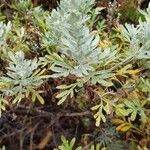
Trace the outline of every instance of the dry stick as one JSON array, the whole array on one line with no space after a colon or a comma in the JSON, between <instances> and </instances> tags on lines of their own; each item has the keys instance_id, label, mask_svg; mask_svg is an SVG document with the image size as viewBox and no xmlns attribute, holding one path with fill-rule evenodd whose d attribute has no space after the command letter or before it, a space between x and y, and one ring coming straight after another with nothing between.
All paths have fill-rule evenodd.
<instances>
[{"instance_id":1,"label":"dry stick","mask_svg":"<svg viewBox=\"0 0 150 150\"><path fill-rule=\"evenodd\" d=\"M2 141L6 138L16 135L18 133L23 132L21 131L27 129L26 126L25 128L15 131L9 134L5 135L0 139L0 143L2 143Z\"/></svg>"},{"instance_id":2,"label":"dry stick","mask_svg":"<svg viewBox=\"0 0 150 150\"><path fill-rule=\"evenodd\" d=\"M28 149L33 150L33 138L36 128L39 126L40 122L39 122L33 127L30 137L30 148Z\"/></svg>"},{"instance_id":3,"label":"dry stick","mask_svg":"<svg viewBox=\"0 0 150 150\"><path fill-rule=\"evenodd\" d=\"M70 113L62 114L62 116L69 117L77 117L84 116L91 115L91 112L90 111L86 111L84 112L74 113Z\"/></svg>"},{"instance_id":4,"label":"dry stick","mask_svg":"<svg viewBox=\"0 0 150 150\"><path fill-rule=\"evenodd\" d=\"M88 111L84 111L84 112L70 113L66 113L60 112L55 114L57 115L54 116L63 117L74 117L87 116L92 115L92 112ZM43 110L37 109L39 108L35 108L31 110L33 111L29 113L33 114L32 113L32 112L35 113L39 113L37 114L49 116L50 115L54 115L54 113L52 112L48 112ZM24 107L19 105L19 107L27 109L30 109L30 107Z\"/></svg>"},{"instance_id":5,"label":"dry stick","mask_svg":"<svg viewBox=\"0 0 150 150\"><path fill-rule=\"evenodd\" d=\"M23 146L24 138L25 137L23 133L23 131L21 131L20 134L20 150L23 150ZM25 123L26 122L28 118L28 114L29 114L33 106L33 104L31 103L27 112L27 113L24 118L23 123L24 125Z\"/></svg>"}]
</instances>

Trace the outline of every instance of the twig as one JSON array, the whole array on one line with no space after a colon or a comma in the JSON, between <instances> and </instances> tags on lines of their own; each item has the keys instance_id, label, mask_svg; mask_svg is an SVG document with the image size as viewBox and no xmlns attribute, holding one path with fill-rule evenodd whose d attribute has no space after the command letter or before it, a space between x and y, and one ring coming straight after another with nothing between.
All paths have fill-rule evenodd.
<instances>
[{"instance_id":1,"label":"twig","mask_svg":"<svg viewBox=\"0 0 150 150\"><path fill-rule=\"evenodd\" d=\"M73 117L88 116L93 114L89 111L80 112L74 113L70 113L66 112L68 113L60 112L57 113L53 112L49 112L42 110L41 110L37 108L33 108L30 112L31 116L32 115L35 113L40 114L38 115L52 116L53 115L61 117ZM23 113L21 112L26 113L27 113L26 110L16 110L16 113ZM19 106L20 108L29 109L31 108L29 107L27 107Z\"/></svg>"},{"instance_id":2,"label":"twig","mask_svg":"<svg viewBox=\"0 0 150 150\"><path fill-rule=\"evenodd\" d=\"M86 111L84 112L74 113L70 113L62 114L62 116L69 117L74 117L87 116L91 115L91 112L90 111Z\"/></svg>"}]
</instances>

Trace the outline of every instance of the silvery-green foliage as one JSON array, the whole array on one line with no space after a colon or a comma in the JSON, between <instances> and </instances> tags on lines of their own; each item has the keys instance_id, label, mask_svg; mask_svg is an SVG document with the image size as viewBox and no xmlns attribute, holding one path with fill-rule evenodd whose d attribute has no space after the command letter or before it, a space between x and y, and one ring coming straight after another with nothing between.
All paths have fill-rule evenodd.
<instances>
[{"instance_id":1,"label":"silvery-green foliage","mask_svg":"<svg viewBox=\"0 0 150 150\"><path fill-rule=\"evenodd\" d=\"M58 60L52 60L51 64L53 64L50 69L55 72L51 77L55 77L68 76L69 74L73 74L79 77L82 77L89 74L90 72L94 72L96 70L95 65L103 63L107 61L107 59L109 63L111 57L115 56L116 51L115 51L110 54L110 49L102 49L98 46L99 42L99 36L95 34L97 33L95 32L91 32L89 28L86 24L87 19L88 20L89 16L86 14L91 10L93 3L94 5L94 1L88 1L82 0L80 1L81 2L69 0L71 1L62 0L57 10L53 9L51 16L47 17L47 22L49 22L51 29L50 28L48 32L46 32L44 38L47 37L44 41L45 44L52 44L57 45L57 49L65 56L62 58L57 55L57 59L59 57L59 63ZM71 60L67 62L66 63L66 59Z\"/></svg>"},{"instance_id":2,"label":"silvery-green foliage","mask_svg":"<svg viewBox=\"0 0 150 150\"><path fill-rule=\"evenodd\" d=\"M18 44L19 43L23 45L23 43L25 40L26 35L26 31L24 27L20 27L19 29L18 27L16 28L15 29L11 35L11 40L12 40ZM16 51L19 49L15 49Z\"/></svg>"},{"instance_id":3,"label":"silvery-green foliage","mask_svg":"<svg viewBox=\"0 0 150 150\"><path fill-rule=\"evenodd\" d=\"M54 71L54 73L50 76L54 78L61 77L66 77L74 70L73 65L70 61L69 63L69 59L68 59L63 55L59 56L57 53L53 53L53 54L46 55L45 57L40 58L40 64L42 64L44 66L48 64L49 65L50 65L49 69Z\"/></svg>"},{"instance_id":4,"label":"silvery-green foliage","mask_svg":"<svg viewBox=\"0 0 150 150\"><path fill-rule=\"evenodd\" d=\"M9 88L5 89L2 89L2 90L5 94L6 95L15 96L15 98L13 101L13 103L20 102L22 98L27 97L30 93L34 96L32 100L35 101L36 96L40 102L43 103L41 97L35 89L40 86L43 82L43 78L45 78L46 77L42 75L43 72L38 70L37 72L36 69L38 68L38 64L37 59L30 60L26 60L23 52L20 51L15 54L15 55L11 52L8 53L10 60L9 65L7 68L7 74L1 78L1 81L10 85Z\"/></svg>"},{"instance_id":5,"label":"silvery-green foliage","mask_svg":"<svg viewBox=\"0 0 150 150\"><path fill-rule=\"evenodd\" d=\"M150 93L150 80L149 79L145 79L145 81L142 77L140 80L139 88L144 92Z\"/></svg>"},{"instance_id":6,"label":"silvery-green foliage","mask_svg":"<svg viewBox=\"0 0 150 150\"><path fill-rule=\"evenodd\" d=\"M68 57L74 60L74 70L72 74L79 76L87 75L89 71L93 71L95 70L93 66L91 65L96 64L100 63L99 62L99 56L101 49L99 48L97 48L99 41L99 37L94 35L93 33L90 33L89 28L79 23L77 25L75 21L74 24L72 22L72 26L69 27L64 34L64 36L61 40L63 44L63 45L60 49L61 53L65 54ZM74 21L73 17L72 18ZM79 31L81 32L78 32Z\"/></svg>"},{"instance_id":7,"label":"silvery-green foliage","mask_svg":"<svg viewBox=\"0 0 150 150\"><path fill-rule=\"evenodd\" d=\"M126 41L130 42L130 46L133 50L134 52L137 48L139 43L139 39L137 38L140 31L140 30L139 26L136 26L132 24L127 24L127 23L123 26L121 27L123 28L121 28L126 40Z\"/></svg>"},{"instance_id":8,"label":"silvery-green foliage","mask_svg":"<svg viewBox=\"0 0 150 150\"><path fill-rule=\"evenodd\" d=\"M92 84L94 84L98 83L103 86L108 87L113 85L114 84L110 81L105 81L108 79L114 76L114 74L109 70L103 70L99 71L96 71L92 73L91 73L83 78L82 80L85 82L89 80L90 80Z\"/></svg>"},{"instance_id":9,"label":"silvery-green foliage","mask_svg":"<svg viewBox=\"0 0 150 150\"><path fill-rule=\"evenodd\" d=\"M113 85L113 84L110 79L109 81L108 79L113 77L115 75L109 70L100 70L102 71L98 71L92 72L88 75L81 78L76 81L75 83L67 85L61 85L56 88L61 90L61 92L55 97L59 99L58 104L59 105L63 103L67 98L69 95L72 98L74 95L75 90L77 87L81 88L86 82L91 81L92 84L97 84L97 83L105 87L108 87ZM62 76L67 74L69 72L65 72L63 68L62 69L60 68L54 68L56 69L55 72L57 72L50 77L59 77L59 75L63 75Z\"/></svg>"},{"instance_id":10,"label":"silvery-green foliage","mask_svg":"<svg viewBox=\"0 0 150 150\"><path fill-rule=\"evenodd\" d=\"M75 23L75 21L82 23L84 23L89 19L89 15L86 14L90 11L90 10L94 3L94 0L79 0L81 1L75 0L61 0L58 8L57 9L53 9L51 15L45 17L46 24L49 29L44 33L43 38L43 42L45 46L50 45L56 45L60 44L60 40L59 42L60 37L63 37L64 32L66 31L66 27L70 26L70 18L72 17L72 13L73 14L77 16L78 16L78 21L77 19L72 23Z\"/></svg>"},{"instance_id":11,"label":"silvery-green foliage","mask_svg":"<svg viewBox=\"0 0 150 150\"><path fill-rule=\"evenodd\" d=\"M9 32L11 29L11 22L9 22L6 24L2 22L0 22L0 46L5 45L6 44L6 40Z\"/></svg>"},{"instance_id":12,"label":"silvery-green foliage","mask_svg":"<svg viewBox=\"0 0 150 150\"><path fill-rule=\"evenodd\" d=\"M86 53L86 49L85 48L88 50L88 45L86 48L86 45L84 49L84 47L82 47L81 51L77 52L79 51L72 52L70 47L70 51L64 51L66 52L65 54L69 57L65 57L64 55L59 56L58 54L53 54L53 56L49 56L47 55L43 61L44 64L44 62L49 64L52 63L52 65L50 68L54 73L54 74L50 76L55 77L59 77L63 76L65 77L69 75L69 74L73 74L79 77L85 77L93 75L94 74L92 73L97 74L97 71L96 71L98 67L103 67L111 63L116 59L115 55L117 51L114 49L107 48L102 50L103 49L97 48L93 49L91 48L92 51L89 50L90 51ZM73 61L69 61L69 60L71 57ZM105 72L102 71L100 74ZM105 74L107 72L106 70ZM90 44L89 47L90 49ZM92 45L91 46L92 48ZM85 51L82 51L83 50Z\"/></svg>"},{"instance_id":13,"label":"silvery-green foliage","mask_svg":"<svg viewBox=\"0 0 150 150\"><path fill-rule=\"evenodd\" d=\"M118 50L117 52L118 45L114 45L110 47L102 48L100 49L99 60L98 67L100 67L101 65L102 68L110 64L113 65L113 62L117 60L120 56L118 55L117 57Z\"/></svg>"},{"instance_id":14,"label":"silvery-green foliage","mask_svg":"<svg viewBox=\"0 0 150 150\"><path fill-rule=\"evenodd\" d=\"M25 12L26 12L31 9L33 5L31 0L12 0L12 4L9 6L15 10L17 10L17 11L22 13Z\"/></svg>"},{"instance_id":15,"label":"silvery-green foliage","mask_svg":"<svg viewBox=\"0 0 150 150\"><path fill-rule=\"evenodd\" d=\"M142 10L139 10L140 13L143 14L146 20L146 22L150 22L150 2L148 5L148 9L147 7L146 11Z\"/></svg>"},{"instance_id":16,"label":"silvery-green foliage","mask_svg":"<svg viewBox=\"0 0 150 150\"><path fill-rule=\"evenodd\" d=\"M57 89L59 89L63 91L57 95L56 98L60 99L59 100L57 104L60 105L66 100L69 95L71 99L74 95L74 89L77 87L81 87L79 88L83 87L83 83L84 84L82 80L79 80L75 83L67 85L63 85L57 86Z\"/></svg>"},{"instance_id":17,"label":"silvery-green foliage","mask_svg":"<svg viewBox=\"0 0 150 150\"><path fill-rule=\"evenodd\" d=\"M46 22L49 27L47 33L46 31L43 39L43 43L47 46L51 45L55 45L60 54L54 53L50 53L44 57L40 58L40 61L43 66L48 65L49 69L53 71L51 77L55 78L62 77L67 77L70 73L81 79L76 82L70 85L63 85L57 88L62 91L55 97L61 100L59 100L58 104L62 104L66 100L68 96L73 97L76 87L82 88L85 82L90 80L92 84L96 84L96 83L100 84L105 87L112 86L112 82L108 80L114 76L114 75L111 71L105 67L116 59L116 46L109 48L104 48L104 49L99 46L99 40L100 42L99 36L97 32L91 31L89 27L87 26L87 22L90 17L88 13L91 9L95 1L87 1L83 0L79 1L75 1L69 0L70 1L62 0L58 8L53 10L51 15L46 18Z\"/></svg>"},{"instance_id":18,"label":"silvery-green foliage","mask_svg":"<svg viewBox=\"0 0 150 150\"><path fill-rule=\"evenodd\" d=\"M60 3L59 8L58 6L57 11L59 11L61 13L65 14L74 12L79 13L83 15L87 14L91 9L91 8L94 4L95 2L95 0L80 0L82 1L74 0L61 0Z\"/></svg>"},{"instance_id":19,"label":"silvery-green foliage","mask_svg":"<svg viewBox=\"0 0 150 150\"><path fill-rule=\"evenodd\" d=\"M33 19L34 24L38 27L40 27L40 29L43 29L41 30L46 31L47 27L48 28L47 24L45 24L45 19L47 15L48 17L49 12L48 11L44 11L41 6L37 6L39 7L32 8L34 9L31 11Z\"/></svg>"},{"instance_id":20,"label":"silvery-green foliage","mask_svg":"<svg viewBox=\"0 0 150 150\"><path fill-rule=\"evenodd\" d=\"M127 42L129 42L129 50L127 51L127 55L133 57L137 59L149 59L150 57L150 27L150 3L149 6L147 10L147 12L141 11L140 11L144 16L146 20L144 21L139 20L139 24L137 25L129 24L125 24L125 26L122 26L121 29L124 35Z\"/></svg>"}]
</instances>

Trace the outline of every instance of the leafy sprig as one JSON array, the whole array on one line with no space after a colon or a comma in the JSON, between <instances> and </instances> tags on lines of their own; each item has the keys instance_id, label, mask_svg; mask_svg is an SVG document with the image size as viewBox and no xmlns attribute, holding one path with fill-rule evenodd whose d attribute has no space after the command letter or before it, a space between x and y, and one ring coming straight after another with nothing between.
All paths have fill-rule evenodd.
<instances>
[{"instance_id":1,"label":"leafy sprig","mask_svg":"<svg viewBox=\"0 0 150 150\"><path fill-rule=\"evenodd\" d=\"M9 54L8 52L10 60L8 68L7 66L8 71L5 76L1 77L1 81L9 85L10 86L6 88L8 89L1 89L5 94L6 95L15 96L13 103L19 103L24 97L28 97L31 93L32 97L32 100L35 101L36 97L43 105L44 101L43 99L36 90L43 82L43 78L44 79L47 77L43 75L44 70L38 70L38 63L36 58L33 60L26 60L23 52L19 51L14 55L11 51Z\"/></svg>"}]
</instances>

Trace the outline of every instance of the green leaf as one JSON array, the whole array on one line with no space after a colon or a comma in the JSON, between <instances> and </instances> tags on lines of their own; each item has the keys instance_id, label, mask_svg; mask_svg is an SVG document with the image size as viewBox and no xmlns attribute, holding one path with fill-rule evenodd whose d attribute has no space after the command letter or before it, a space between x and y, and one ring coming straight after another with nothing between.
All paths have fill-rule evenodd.
<instances>
[{"instance_id":1,"label":"green leaf","mask_svg":"<svg viewBox=\"0 0 150 150\"><path fill-rule=\"evenodd\" d=\"M7 100L4 99L2 95L0 95L0 119L2 115L2 112L6 110L6 105L8 105L9 104Z\"/></svg>"},{"instance_id":2,"label":"green leaf","mask_svg":"<svg viewBox=\"0 0 150 150\"><path fill-rule=\"evenodd\" d=\"M135 120L137 115L137 111L133 111L131 114L131 120L134 121Z\"/></svg>"},{"instance_id":3,"label":"green leaf","mask_svg":"<svg viewBox=\"0 0 150 150\"><path fill-rule=\"evenodd\" d=\"M41 97L43 96L41 96L37 93L36 92L36 96L39 101L42 105L45 103L44 99Z\"/></svg>"},{"instance_id":4,"label":"green leaf","mask_svg":"<svg viewBox=\"0 0 150 150\"><path fill-rule=\"evenodd\" d=\"M57 98L61 98L65 96L68 96L70 93L71 92L67 90L65 91L64 91L60 93L55 97Z\"/></svg>"},{"instance_id":5,"label":"green leaf","mask_svg":"<svg viewBox=\"0 0 150 150\"><path fill-rule=\"evenodd\" d=\"M97 82L103 86L108 87L109 87L113 85L113 84L114 83L103 80L100 80Z\"/></svg>"},{"instance_id":6,"label":"green leaf","mask_svg":"<svg viewBox=\"0 0 150 150\"><path fill-rule=\"evenodd\" d=\"M62 97L58 102L57 105L62 105L60 104L64 103L67 98L67 96Z\"/></svg>"}]
</instances>

